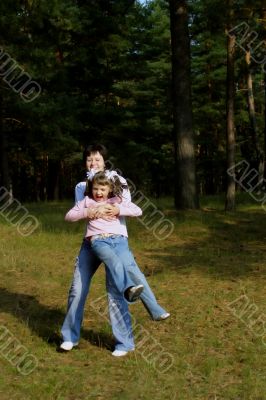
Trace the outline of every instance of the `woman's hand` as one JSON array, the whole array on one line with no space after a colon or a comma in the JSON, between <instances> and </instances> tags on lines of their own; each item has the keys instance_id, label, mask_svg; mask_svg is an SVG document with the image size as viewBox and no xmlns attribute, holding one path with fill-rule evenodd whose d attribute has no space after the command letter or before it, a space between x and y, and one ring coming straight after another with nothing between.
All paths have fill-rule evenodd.
<instances>
[{"instance_id":1,"label":"woman's hand","mask_svg":"<svg viewBox=\"0 0 266 400\"><path fill-rule=\"evenodd\" d=\"M95 219L96 217L97 219L96 214L97 208L93 207L94 208L87 208L87 218L91 220Z\"/></svg>"},{"instance_id":2,"label":"woman's hand","mask_svg":"<svg viewBox=\"0 0 266 400\"><path fill-rule=\"evenodd\" d=\"M108 221L116 219L116 218L119 214L120 210L119 209L116 205L106 204L105 205L99 206L97 207L95 215L96 215L96 218L101 218Z\"/></svg>"},{"instance_id":3,"label":"woman's hand","mask_svg":"<svg viewBox=\"0 0 266 400\"><path fill-rule=\"evenodd\" d=\"M105 205L100 205L96 207L90 208L87 209L87 218L91 220L99 218L101 218L107 221L110 221L116 219L120 212L119 207L118 207L114 204L115 205L107 204L103 204Z\"/></svg>"}]
</instances>

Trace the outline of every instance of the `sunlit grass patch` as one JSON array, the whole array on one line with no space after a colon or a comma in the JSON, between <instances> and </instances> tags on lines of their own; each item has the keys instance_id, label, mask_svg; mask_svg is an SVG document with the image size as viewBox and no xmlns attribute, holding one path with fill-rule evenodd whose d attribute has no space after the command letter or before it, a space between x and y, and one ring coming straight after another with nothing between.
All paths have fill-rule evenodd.
<instances>
[{"instance_id":1,"label":"sunlit grass patch","mask_svg":"<svg viewBox=\"0 0 266 400\"><path fill-rule=\"evenodd\" d=\"M1 354L0 342L0 394L1 400L13 399L68 400L86 399L134 400L138 399L207 400L264 400L266 391L265 376L266 361L263 337L254 333L259 331L258 318L265 314L265 276L266 266L264 254L266 249L265 232L266 215L260 206L243 199L235 213L224 213L223 208L223 198L218 197L202 199L202 209L197 211L175 211L170 199L159 200L160 207L175 225L174 232L166 240L160 241L136 219L129 220L128 227L132 249L138 263L144 272L159 301L171 314L171 318L163 322L152 322L140 302L131 307L132 315L148 334L173 356L174 361L167 373L161 373L137 351L122 359L115 359L110 355L113 342L108 321L99 314L92 305L93 300L105 295L105 279L103 267L95 275L85 310L82 337L78 348L66 354L58 353L56 349L60 339L60 329L65 314L67 295L71 280L76 257L84 230L84 223L71 224L64 221L65 212L71 207L71 202L26 205L30 212L40 220L42 227L27 237L20 236L16 229L0 218L0 252L1 274L0 303L0 323L8 328L39 361L38 367L28 376L22 376ZM229 305L244 294L257 312L242 319L233 313Z\"/></svg>"}]
</instances>

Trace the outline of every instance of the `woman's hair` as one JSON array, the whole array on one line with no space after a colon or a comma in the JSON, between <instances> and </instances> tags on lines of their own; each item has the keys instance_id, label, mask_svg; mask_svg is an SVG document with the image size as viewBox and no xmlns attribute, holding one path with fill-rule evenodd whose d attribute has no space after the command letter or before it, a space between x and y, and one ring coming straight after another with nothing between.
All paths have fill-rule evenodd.
<instances>
[{"instance_id":1,"label":"woman's hair","mask_svg":"<svg viewBox=\"0 0 266 400\"><path fill-rule=\"evenodd\" d=\"M85 165L87 158L88 157L92 155L90 154L94 154L98 152L100 153L104 160L104 162L107 158L108 152L105 146L101 144L97 143L93 144L92 144L86 147L83 153L83 162Z\"/></svg>"},{"instance_id":2,"label":"woman's hair","mask_svg":"<svg viewBox=\"0 0 266 400\"><path fill-rule=\"evenodd\" d=\"M121 199L122 197L123 189L128 189L127 185L121 183L119 177L115 175L111 178L108 178L105 173L106 172L97 172L91 180L88 179L86 182L86 189L84 195L93 198L92 191L93 185L96 184L102 185L104 186L108 185L110 187L110 191L108 195L108 198L114 197L118 197Z\"/></svg>"}]
</instances>

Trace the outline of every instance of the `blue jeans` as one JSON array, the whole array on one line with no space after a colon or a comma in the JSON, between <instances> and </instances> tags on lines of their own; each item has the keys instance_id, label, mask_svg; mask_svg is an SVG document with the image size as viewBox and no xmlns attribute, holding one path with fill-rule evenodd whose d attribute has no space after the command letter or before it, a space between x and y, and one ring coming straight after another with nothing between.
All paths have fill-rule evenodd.
<instances>
[{"instance_id":1,"label":"blue jeans","mask_svg":"<svg viewBox=\"0 0 266 400\"><path fill-rule=\"evenodd\" d=\"M129 286L134 286L142 284L144 288L140 298L149 313L154 320L158 319L162 314L166 312L158 303L144 275L140 270L136 263L133 255L128 246L128 241L126 237L118 235L112 237L102 238L91 241L91 247L94 253L108 268L112 273L111 280L116 279L120 288L126 285L126 281ZM114 281L113 284L115 286Z\"/></svg>"},{"instance_id":2,"label":"blue jeans","mask_svg":"<svg viewBox=\"0 0 266 400\"><path fill-rule=\"evenodd\" d=\"M74 343L79 341L85 303L89 290L92 277L98 268L101 262L94 253L89 242L84 240L81 247L79 255L76 261L75 269L72 283L69 291L67 313L61 329L61 333L64 341L70 341ZM115 349L120 350L129 350L134 349L134 343L131 325L131 318L128 309L128 304L123 295L117 288L117 286L113 284L113 280L109 270L106 267L106 287L108 294L109 315L113 333L116 343Z\"/></svg>"},{"instance_id":3,"label":"blue jeans","mask_svg":"<svg viewBox=\"0 0 266 400\"><path fill-rule=\"evenodd\" d=\"M125 238L126 244L124 247L124 251L120 251L120 257L123 262L126 271L129 277L135 285L143 284L144 288L140 296L140 299L153 320L159 319L162 314L166 313L166 310L159 305L154 294L153 293L148 283L144 274L140 270L137 264L133 255L128 246L127 238Z\"/></svg>"},{"instance_id":4,"label":"blue jeans","mask_svg":"<svg viewBox=\"0 0 266 400\"><path fill-rule=\"evenodd\" d=\"M84 305L88 294L92 277L98 268L101 262L93 252L89 242L84 239L76 263L73 280L69 291L67 313L61 330L62 336L64 341L78 342L80 335L80 331L83 318ZM130 319L130 315L128 311L128 305L124 298L124 296L115 289L108 271L106 269L106 286L108 294L108 299L110 319L114 336L116 341L116 349L123 350L128 350L134 348ZM166 312L157 302L155 297L148 284L144 275L139 269L131 252L127 250L125 254L121 254L125 268L135 285L143 284L144 289L140 297L144 305L153 319L159 318L161 314Z\"/></svg>"},{"instance_id":5,"label":"blue jeans","mask_svg":"<svg viewBox=\"0 0 266 400\"><path fill-rule=\"evenodd\" d=\"M121 235L114 235L109 237L103 238L99 238L94 239L90 242L91 248L93 252L99 260L105 264L107 277L107 288L110 287L112 293L122 294L129 288L136 285L131 279L124 266L121 256L126 250L127 239Z\"/></svg>"}]
</instances>

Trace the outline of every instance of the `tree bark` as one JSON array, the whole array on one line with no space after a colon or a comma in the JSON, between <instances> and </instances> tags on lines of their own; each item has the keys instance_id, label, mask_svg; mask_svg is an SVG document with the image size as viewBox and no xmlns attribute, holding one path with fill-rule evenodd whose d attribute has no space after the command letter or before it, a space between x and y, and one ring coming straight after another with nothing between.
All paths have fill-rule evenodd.
<instances>
[{"instance_id":1,"label":"tree bark","mask_svg":"<svg viewBox=\"0 0 266 400\"><path fill-rule=\"evenodd\" d=\"M48 181L47 196L48 200L61 200L62 198L61 181L63 165L63 161L59 160L54 160L50 159L49 161L48 168Z\"/></svg>"},{"instance_id":2,"label":"tree bark","mask_svg":"<svg viewBox=\"0 0 266 400\"><path fill-rule=\"evenodd\" d=\"M265 159L266 155L266 70L264 70L264 180L266 180L266 163ZM265 69L265 64L264 67Z\"/></svg>"},{"instance_id":3,"label":"tree bark","mask_svg":"<svg viewBox=\"0 0 266 400\"><path fill-rule=\"evenodd\" d=\"M171 43L172 53L172 90L173 112L173 132L175 148L176 179L175 192L175 205L177 209L195 209L199 207L196 183L195 157L194 148L194 135L192 121L191 87L190 76L190 42L188 26L188 12L186 0L169 0L170 12Z\"/></svg>"},{"instance_id":4,"label":"tree bark","mask_svg":"<svg viewBox=\"0 0 266 400\"><path fill-rule=\"evenodd\" d=\"M263 177L264 169L264 155L262 150L260 147L258 140L258 133L256 117L255 112L255 104L253 90L253 85L252 76L250 68L251 60L251 54L249 48L246 52L245 56L247 71L246 77L247 83L247 90L248 106L250 122L252 135L252 139L255 150L256 156L256 168L259 174L258 177L258 182L262 181Z\"/></svg>"},{"instance_id":5,"label":"tree bark","mask_svg":"<svg viewBox=\"0 0 266 400\"><path fill-rule=\"evenodd\" d=\"M227 96L226 103L227 107L226 114L226 133L227 155L227 171L230 167L230 171L234 171L235 159L235 137L234 114L234 99L235 95L234 80L234 69L235 47L235 35L228 35L227 38ZM227 185L225 207L225 211L231 211L235 210L235 193L236 189L235 180L235 174L233 173L231 174L227 174ZM234 14L233 9L233 0L227 0L227 7L228 13L227 28L228 32L233 26L233 18Z\"/></svg>"},{"instance_id":6,"label":"tree bark","mask_svg":"<svg viewBox=\"0 0 266 400\"><path fill-rule=\"evenodd\" d=\"M266 179L266 164L265 160L266 154L266 65L264 62L263 66L264 76L264 179ZM266 1L264 0L262 0L261 3L261 13L263 32L263 39L266 40Z\"/></svg>"},{"instance_id":7,"label":"tree bark","mask_svg":"<svg viewBox=\"0 0 266 400\"><path fill-rule=\"evenodd\" d=\"M9 175L8 158L8 151L7 147L8 145L7 140L7 136L4 130L3 121L3 98L0 90L0 186L1 186L5 187L9 192L10 188Z\"/></svg>"}]
</instances>

